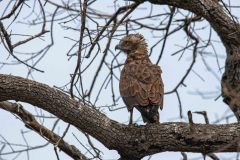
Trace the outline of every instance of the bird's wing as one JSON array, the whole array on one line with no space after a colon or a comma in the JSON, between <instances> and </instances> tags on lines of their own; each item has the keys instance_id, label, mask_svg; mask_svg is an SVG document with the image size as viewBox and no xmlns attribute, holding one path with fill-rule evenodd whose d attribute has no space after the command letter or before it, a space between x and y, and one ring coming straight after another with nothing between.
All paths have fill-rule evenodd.
<instances>
[{"instance_id":1,"label":"bird's wing","mask_svg":"<svg viewBox=\"0 0 240 160\"><path fill-rule=\"evenodd\" d=\"M163 101L164 87L161 76L161 70L159 66L155 65L154 64L151 68L152 73L151 71L151 76L155 77L155 78L151 84L151 88L149 94L149 99L152 104L157 105L162 109L163 107Z\"/></svg>"},{"instance_id":2,"label":"bird's wing","mask_svg":"<svg viewBox=\"0 0 240 160\"><path fill-rule=\"evenodd\" d=\"M133 108L134 106L135 105L146 106L150 104L160 106L160 108L162 108L163 90L163 86L161 78L161 71L159 66L147 64L138 64L133 63L129 64L126 64L123 69L121 73L120 82L120 93L129 110Z\"/></svg>"}]
</instances>

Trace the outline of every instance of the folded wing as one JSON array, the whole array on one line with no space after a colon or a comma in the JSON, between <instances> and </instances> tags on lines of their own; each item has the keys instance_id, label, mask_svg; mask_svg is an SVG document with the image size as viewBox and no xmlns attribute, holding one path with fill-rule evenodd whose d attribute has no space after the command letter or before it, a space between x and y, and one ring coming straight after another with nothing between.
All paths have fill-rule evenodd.
<instances>
[{"instance_id":1,"label":"folded wing","mask_svg":"<svg viewBox=\"0 0 240 160\"><path fill-rule=\"evenodd\" d=\"M147 106L152 105L159 106L162 110L163 100L163 85L161 77L161 70L159 66L151 64L141 64L131 63L125 65L124 68L121 73L120 82L120 93L129 110L131 110L135 106Z\"/></svg>"}]
</instances>

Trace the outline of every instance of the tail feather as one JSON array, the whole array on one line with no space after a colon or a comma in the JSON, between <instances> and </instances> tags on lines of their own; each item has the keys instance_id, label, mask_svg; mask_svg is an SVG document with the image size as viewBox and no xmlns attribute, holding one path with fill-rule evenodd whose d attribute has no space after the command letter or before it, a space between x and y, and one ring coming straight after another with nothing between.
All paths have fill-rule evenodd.
<instances>
[{"instance_id":1,"label":"tail feather","mask_svg":"<svg viewBox=\"0 0 240 160\"><path fill-rule=\"evenodd\" d=\"M138 106L136 107L137 109L141 114L144 122L147 123L154 123L159 122L159 114L158 110L159 106L151 105L152 106L148 105L150 106Z\"/></svg>"}]
</instances>

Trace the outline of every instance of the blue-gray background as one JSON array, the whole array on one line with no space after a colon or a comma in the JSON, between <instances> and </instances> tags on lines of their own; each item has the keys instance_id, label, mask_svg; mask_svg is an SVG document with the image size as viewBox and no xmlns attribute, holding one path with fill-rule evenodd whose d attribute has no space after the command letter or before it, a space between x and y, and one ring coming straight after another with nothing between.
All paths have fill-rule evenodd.
<instances>
[{"instance_id":1,"label":"blue-gray background","mask_svg":"<svg viewBox=\"0 0 240 160\"><path fill-rule=\"evenodd\" d=\"M227 116L232 114L226 105L222 102L222 98L215 100L220 94L220 81L223 70L225 58L225 48L224 48L215 32L212 32L212 42L215 48L210 47L204 50L198 52L197 61L194 66L192 71L185 81L186 87L181 86L178 90L181 99L183 111L183 118L179 119L179 103L175 94L166 95L164 98L164 109L160 112L161 122L167 122L180 121L187 122L186 114L188 110L195 111L207 111L211 123L222 117ZM69 60L66 54L72 44L66 37L70 37L78 40L79 34L61 27L60 23L55 23L54 28L54 45L47 53L36 67L44 71L44 73L34 72L28 78L53 86L61 87L70 81L70 74L74 71L76 63L76 57ZM166 92L172 90L185 73L192 60L192 50L188 50L179 61L180 55L174 56L170 55L186 44L186 34L182 30L168 37L163 57L159 64L163 71L162 75ZM22 135L23 131L29 146L43 145L47 143L44 139L37 134L25 128L22 122L12 114L0 109L0 144L7 141L17 144L26 144ZM41 26L33 26L23 23L30 23L32 16L28 17L32 9L25 5L17 20L7 30L13 34L33 34L39 32ZM34 40L26 44L16 48L16 51L26 53L37 51L49 43L49 33L41 39ZM43 159L49 160L56 159L52 143L41 149L36 149L29 152L30 159L38 160ZM128 17L142 17L150 13L152 7L154 13L163 13L170 8L166 6L152 6L148 3L144 3ZM28 71L27 67L21 64L17 65L7 65L1 66L0 73L16 75L26 78ZM71 144L76 145L84 154L86 151L73 136L73 134L85 145L87 139L77 130L72 126L64 139ZM129 114L126 109L121 109L110 113L106 107L101 110L110 118L122 123L128 123ZM100 1L93 4L92 8L110 15L115 12L114 1ZM91 66L83 77L85 89L89 87L93 77L102 55L99 55L92 66ZM95 106L105 106L111 104L111 88L109 85L101 94ZM109 150L100 143L93 139L95 145L102 149L102 159L117 159L119 156L116 151ZM197 24L199 29L195 31L206 41L210 33L210 26L205 20ZM152 156L153 160L165 159L178 160L182 158L181 153L165 152ZM143 29L138 31L145 36L147 42L151 47L163 34L154 34L148 30ZM102 70L96 84L96 88L91 96L94 102L98 90L109 71L105 66ZM16 62L4 48L2 43L0 43L0 62L11 63ZM26 109L30 111L34 114L42 114L49 116L50 114L40 110L36 107L23 103ZM51 128L55 119L42 119L37 119L46 127ZM61 135L67 126L65 122L60 122L55 132ZM158 45L154 50L151 59L155 63L162 46ZM236 154L217 154L223 159L235 159ZM205 123L202 116L193 114L194 122L201 123ZM191 154L187 153L190 159L202 159L201 154ZM0 1L0 13L4 10L8 1ZM20 36L12 36L12 42L16 42L25 38ZM117 59L123 64L126 56L122 53ZM27 159L27 155L24 151L17 159L22 160ZM235 8L231 10L234 15L238 16L240 13L240 9ZM103 39L100 43L103 51L108 39ZM118 87L118 81L114 81L114 85L117 96L119 96ZM157 25L158 21L146 21L144 22L152 26ZM0 159L13 159L14 155L1 156ZM61 159L72 159L60 151ZM114 39L111 44L111 50L117 44L118 40ZM121 1L117 1L118 7L125 5L127 4ZM8 20L2 22L8 27L12 19ZM124 105L121 99L120 99L116 108ZM51 11L54 7L48 4L45 7ZM239 1L232 1L232 5L240 5ZM88 22L88 27L94 28L93 22ZM135 120L140 116L135 110L134 114ZM27 55L18 54L19 58L24 59ZM113 56L108 56L107 61L111 62ZM230 118L229 122L235 122L235 118ZM6 147L5 152L11 151L11 148ZM23 147L19 146L14 150L23 149ZM27 62L34 64L35 60ZM88 64L89 60L86 60L84 65ZM219 123L226 123L225 119ZM116 71L116 75L119 76L119 71ZM213 50L219 55L214 55ZM201 78L194 73L201 75ZM208 29L200 30L204 27ZM206 62L210 68L206 67ZM104 20L101 25L105 24ZM201 52L209 54L201 54ZM182 10L183 13L188 13ZM26 3L31 4L31 2Z\"/></svg>"}]
</instances>

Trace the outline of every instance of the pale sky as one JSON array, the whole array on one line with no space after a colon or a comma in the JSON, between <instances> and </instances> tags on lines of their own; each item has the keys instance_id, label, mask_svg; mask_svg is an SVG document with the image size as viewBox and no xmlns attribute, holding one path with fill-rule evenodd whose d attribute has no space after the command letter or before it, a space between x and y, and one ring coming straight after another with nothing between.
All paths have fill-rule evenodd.
<instances>
[{"instance_id":1,"label":"pale sky","mask_svg":"<svg viewBox=\"0 0 240 160\"><path fill-rule=\"evenodd\" d=\"M192 69L204 78L204 81L191 71L185 82L187 87L180 87L179 92L182 102L183 116L186 117L188 110L195 111L207 111L209 117L210 123L223 116L232 114L231 113L220 97L217 101L213 100L220 95L220 81L223 70L219 72L216 59L212 54L204 60L211 66L216 75L214 75L205 67L199 52L197 58L197 62ZM36 67L46 72L42 73L34 72L33 75L34 80L44 83L50 86L55 86L60 87L68 83L70 79L69 73L73 73L76 62L76 57L68 61L66 53L72 44L65 36L76 38L79 36L75 33L62 29L59 24L55 24L54 29L55 44ZM180 61L178 60L180 55L175 56L171 56L176 50L185 45L186 36L182 30L177 34L171 35L167 41L165 51L162 59L160 65L163 71L162 75L166 92L174 88L178 82L185 73L187 68L191 62L192 54L191 49L185 53ZM0 147L4 137L8 142L19 144L25 144L24 140L21 133L27 131L22 122L9 113L0 109ZM179 119L179 104L175 94L164 96L164 108L160 113L160 119L162 123L167 122L180 121L187 122L187 119ZM30 159L39 160L52 160L56 158L53 147L50 143L48 146L42 149L32 151L29 153ZM28 72L26 66L22 65L5 65L0 71L1 73L8 74L17 75L25 78ZM75 144L81 151L86 152L74 137L73 134L77 136L83 142L87 140L78 130L71 126L70 130L64 139L71 144ZM128 123L129 113L124 109L114 112L109 112L106 108L104 112L110 118L122 123ZM16 49L27 54L32 51L36 51L43 46L47 44L47 41L35 40L32 42ZM13 33L32 34L40 29L20 24L12 24L11 29ZM167 159L176 160L182 159L180 153L164 152L153 156L152 160L163 160ZM45 140L35 133L30 132L25 134L30 146L45 144ZM104 154L102 158L107 160L120 158L116 151L110 151L101 144L94 140L95 144L101 148ZM135 11L129 17L141 17L150 12L150 3L144 3ZM224 67L225 55L225 49L221 43L214 42L215 49L218 54L220 67ZM109 87L103 91L96 105L101 106L107 105L111 99L111 93ZM97 3L93 7L108 13L112 13L113 9L111 6L112 1L102 1ZM149 30L141 30L140 33L144 35L149 45L150 46L156 42L159 38L154 38ZM12 62L16 60L12 59L0 43L0 51L1 55L0 62ZM91 73L95 73L98 63L88 71L89 76L84 76L84 83L87 87L92 80ZM35 114L40 113L40 109L24 103L25 109ZM65 129L66 123L60 122L55 131L61 135ZM150 57L152 61L156 62L156 55L161 51L161 46L154 48L154 54ZM194 122L201 123L205 123L202 116L193 114ZM168 7L154 6L153 12L160 13L167 9ZM209 30L198 31L202 38L206 40L209 34ZM107 68L99 78L96 85L100 85L105 76L108 72ZM53 126L53 120L45 120L41 123L50 128ZM19 20L27 22L24 18L29 12L25 6L24 13ZM27 153L22 153L16 160L23 160L27 159ZM202 159L200 154L188 154L189 157ZM60 152L61 159L70 160L68 156ZM200 28L209 24L205 21L198 23ZM225 158L234 157L236 155L218 154ZM114 40L111 45L112 50L119 40ZM122 63L126 58L123 53L119 58ZM211 98L204 98L197 94L200 92L205 93L205 96ZM240 15L240 10L236 9L232 11L236 15ZM213 39L220 41L215 32L213 32ZM0 157L4 159L11 159L15 156L4 156ZM3 8L4 1L0 3L0 15ZM107 41L103 40L100 45L104 48ZM139 113L134 111L135 120L139 117ZM116 81L115 90L118 91L118 82ZM124 106L121 99L118 106ZM211 47L203 51L212 51ZM95 62L99 62L100 57L98 57ZM233 117L230 122L236 121ZM19 39L12 38L14 42ZM8 23L8 19L2 23ZM240 5L237 1L235 5ZM92 96L97 96L94 92ZM125 3L119 3L121 6ZM220 123L226 123L224 120ZM157 21L149 23L157 23ZM49 115L47 112L43 114ZM147 156L144 160L148 160ZM24 56L19 57L24 59ZM20 149L22 147L15 147Z\"/></svg>"}]
</instances>

